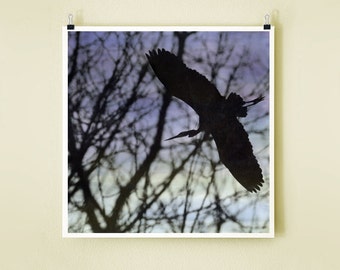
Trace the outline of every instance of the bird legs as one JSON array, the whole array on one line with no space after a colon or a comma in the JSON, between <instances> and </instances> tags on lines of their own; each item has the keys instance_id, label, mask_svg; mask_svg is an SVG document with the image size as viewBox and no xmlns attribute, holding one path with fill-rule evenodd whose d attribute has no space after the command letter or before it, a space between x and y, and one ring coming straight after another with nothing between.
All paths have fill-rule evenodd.
<instances>
[{"instance_id":1,"label":"bird legs","mask_svg":"<svg viewBox=\"0 0 340 270\"><path fill-rule=\"evenodd\" d=\"M246 116L247 112L247 108L256 104L263 100L264 98L265 97L261 96L255 99L248 101L245 102L241 97L235 94L233 95L241 101L241 108L240 108L238 113L237 116L244 117ZM165 141L171 140L177 138L189 136L187 137L193 137L202 131L206 129L201 127L202 121L200 116L200 125L198 129L194 130L190 130L181 132L177 135L167 139Z\"/></svg>"},{"instance_id":2,"label":"bird legs","mask_svg":"<svg viewBox=\"0 0 340 270\"><path fill-rule=\"evenodd\" d=\"M253 100L244 102L244 106L247 107L252 106L258 103L264 99L264 97L262 96L259 97Z\"/></svg>"}]
</instances>

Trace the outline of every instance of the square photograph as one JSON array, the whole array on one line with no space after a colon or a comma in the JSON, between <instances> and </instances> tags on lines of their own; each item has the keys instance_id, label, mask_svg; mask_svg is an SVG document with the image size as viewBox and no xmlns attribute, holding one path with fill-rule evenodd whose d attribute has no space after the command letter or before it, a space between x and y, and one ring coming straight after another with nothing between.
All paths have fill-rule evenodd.
<instances>
[{"instance_id":1,"label":"square photograph","mask_svg":"<svg viewBox=\"0 0 340 270\"><path fill-rule=\"evenodd\" d=\"M63 30L64 83L63 96L63 237L274 237L274 68L273 29L265 30L259 27L77 27L73 31Z\"/></svg>"}]
</instances>

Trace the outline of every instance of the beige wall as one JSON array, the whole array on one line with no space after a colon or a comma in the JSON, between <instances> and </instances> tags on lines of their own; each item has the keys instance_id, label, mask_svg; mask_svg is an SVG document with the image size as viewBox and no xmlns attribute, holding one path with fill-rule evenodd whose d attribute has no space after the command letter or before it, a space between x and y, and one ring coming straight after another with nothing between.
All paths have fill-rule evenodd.
<instances>
[{"instance_id":1,"label":"beige wall","mask_svg":"<svg viewBox=\"0 0 340 270\"><path fill-rule=\"evenodd\" d=\"M340 269L340 195L340 157L339 122L340 110L340 0L311 1L307 0L178 0L167 1L153 0L133 1L129 0L75 1L59 0L1 1L0 5L0 182L1 186L0 207L1 220L0 225L0 269L227 269ZM90 25L261 25L266 12L272 13L272 22L276 28L276 239L107 239L61 239L61 167L62 126L61 111L62 99L61 26L67 24L67 15L71 12L75 15L75 24Z\"/></svg>"}]
</instances>

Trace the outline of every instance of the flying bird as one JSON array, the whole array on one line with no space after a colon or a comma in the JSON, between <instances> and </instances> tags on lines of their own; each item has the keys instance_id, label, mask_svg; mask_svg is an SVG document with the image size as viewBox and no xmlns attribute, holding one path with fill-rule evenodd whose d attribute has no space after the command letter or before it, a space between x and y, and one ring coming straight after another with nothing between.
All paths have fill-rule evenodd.
<instances>
[{"instance_id":1,"label":"flying bird","mask_svg":"<svg viewBox=\"0 0 340 270\"><path fill-rule=\"evenodd\" d=\"M199 116L199 127L195 130L184 131L175 136L168 139L169 140L185 136L192 137L203 131L206 133L211 134L216 144L219 155L221 161L240 184L250 192L255 192L259 191L264 182L262 172L257 160L253 153L253 149L247 133L237 117L247 117L247 108L263 100L262 96L250 101L246 102L238 94L232 93L226 98L222 96L214 85L205 77L196 71L187 67L179 57L163 49L149 51L146 56L153 70L170 95L180 99L189 105Z\"/></svg>"}]
</instances>

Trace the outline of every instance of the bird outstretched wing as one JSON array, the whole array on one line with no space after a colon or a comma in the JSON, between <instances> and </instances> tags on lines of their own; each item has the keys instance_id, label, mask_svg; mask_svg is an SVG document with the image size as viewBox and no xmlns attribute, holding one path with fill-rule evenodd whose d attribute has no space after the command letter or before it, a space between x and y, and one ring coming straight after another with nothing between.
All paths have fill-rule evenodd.
<instances>
[{"instance_id":1,"label":"bird outstretched wing","mask_svg":"<svg viewBox=\"0 0 340 270\"><path fill-rule=\"evenodd\" d=\"M221 161L229 170L238 182L250 192L257 192L264 182L261 169L253 153L253 149L247 133L236 117L245 117L247 114L247 107L259 102L264 98L260 97L250 102L244 102L240 96L234 93L230 94L227 99L223 98L215 86L205 77L196 71L189 68L175 55L163 49L159 49L150 52L146 55L150 64L156 75L170 94L182 100L192 107L200 117L200 129L212 134L214 140L216 144ZM193 130L191 131L183 132L173 138L181 137L183 133L191 138L191 134L197 134L199 130Z\"/></svg>"},{"instance_id":2,"label":"bird outstretched wing","mask_svg":"<svg viewBox=\"0 0 340 270\"><path fill-rule=\"evenodd\" d=\"M216 105L216 103L220 102L224 99L220 94L216 87L205 77L196 71L189 68L175 55L163 49L160 49L151 51L146 55L151 66L159 80L160 80L171 95L176 97L190 105L200 116L202 109Z\"/></svg>"},{"instance_id":3,"label":"bird outstretched wing","mask_svg":"<svg viewBox=\"0 0 340 270\"><path fill-rule=\"evenodd\" d=\"M253 152L253 148L249 140L248 134L236 117L228 117L224 121L210 131L216 144L221 162L227 167L230 172L239 183L250 192L255 192L259 191L264 182L263 178L262 171Z\"/></svg>"}]
</instances>

